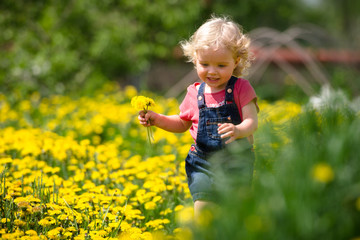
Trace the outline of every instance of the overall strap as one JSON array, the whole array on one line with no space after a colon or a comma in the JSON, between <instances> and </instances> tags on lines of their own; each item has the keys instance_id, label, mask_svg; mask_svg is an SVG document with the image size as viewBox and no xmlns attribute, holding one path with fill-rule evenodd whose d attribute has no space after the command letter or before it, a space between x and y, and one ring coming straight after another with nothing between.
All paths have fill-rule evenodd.
<instances>
[{"instance_id":1,"label":"overall strap","mask_svg":"<svg viewBox=\"0 0 360 240\"><path fill-rule=\"evenodd\" d=\"M226 104L233 103L234 101L233 93L234 91L234 86L236 82L239 79L236 77L232 76L228 82L225 90L225 100Z\"/></svg>"},{"instance_id":2,"label":"overall strap","mask_svg":"<svg viewBox=\"0 0 360 240\"><path fill-rule=\"evenodd\" d=\"M199 88L197 97L198 107L200 109L206 107L205 102L204 92L205 86L205 82L201 83L201 84Z\"/></svg>"}]
</instances>

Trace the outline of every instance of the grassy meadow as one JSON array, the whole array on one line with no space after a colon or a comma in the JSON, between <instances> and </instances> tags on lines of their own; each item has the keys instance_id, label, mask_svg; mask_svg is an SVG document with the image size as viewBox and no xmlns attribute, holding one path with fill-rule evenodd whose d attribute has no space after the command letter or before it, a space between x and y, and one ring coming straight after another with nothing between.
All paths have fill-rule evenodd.
<instances>
[{"instance_id":1,"label":"grassy meadow","mask_svg":"<svg viewBox=\"0 0 360 240\"><path fill-rule=\"evenodd\" d=\"M137 111L130 106L131 97L143 95L153 98L156 104L153 110L166 114L177 114L179 104L176 99L167 99L148 92L139 92L133 87L120 88L113 85L106 85L92 97L71 98L66 96L43 97L35 93L25 100L15 94L11 98L0 94L0 233L1 239L224 239L360 239L360 166L359 162L360 120L359 111L345 100L333 105L315 108L285 101L269 103L260 100L259 128L255 136L255 168L252 186L235 189L225 189L221 194L221 207L204 212L199 219L193 220L192 200L187 185L184 162L192 140L190 133L174 134L153 128L154 142L149 144L146 130L137 122ZM233 157L239 156L240 152L233 151Z\"/></svg>"}]
</instances>

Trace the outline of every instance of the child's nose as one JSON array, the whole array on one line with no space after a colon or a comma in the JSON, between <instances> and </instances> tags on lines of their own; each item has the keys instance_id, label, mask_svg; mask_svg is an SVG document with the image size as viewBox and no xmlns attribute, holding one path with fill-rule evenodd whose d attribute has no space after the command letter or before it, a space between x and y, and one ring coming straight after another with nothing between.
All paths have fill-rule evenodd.
<instances>
[{"instance_id":1,"label":"child's nose","mask_svg":"<svg viewBox=\"0 0 360 240\"><path fill-rule=\"evenodd\" d=\"M209 67L208 73L211 74L216 74L216 69L213 67Z\"/></svg>"}]
</instances>

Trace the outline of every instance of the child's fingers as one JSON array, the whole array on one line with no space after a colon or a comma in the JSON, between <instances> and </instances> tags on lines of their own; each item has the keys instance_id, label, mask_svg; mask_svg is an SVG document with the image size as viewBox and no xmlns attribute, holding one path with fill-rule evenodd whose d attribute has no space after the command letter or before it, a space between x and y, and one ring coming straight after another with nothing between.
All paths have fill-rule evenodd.
<instances>
[{"instance_id":1,"label":"child's fingers","mask_svg":"<svg viewBox=\"0 0 360 240\"><path fill-rule=\"evenodd\" d=\"M149 120L148 122L149 116L146 115L148 114L143 111L140 111L138 117L138 119L141 125L146 126L150 125L149 124Z\"/></svg>"},{"instance_id":2,"label":"child's fingers","mask_svg":"<svg viewBox=\"0 0 360 240\"><path fill-rule=\"evenodd\" d=\"M232 131L233 133L234 131L234 125L232 124L227 123L223 124L218 124L218 133L221 134L227 133Z\"/></svg>"},{"instance_id":3,"label":"child's fingers","mask_svg":"<svg viewBox=\"0 0 360 240\"><path fill-rule=\"evenodd\" d=\"M147 126L147 122L143 116L142 118L139 114L138 119L140 124L145 126L146 124Z\"/></svg>"},{"instance_id":4,"label":"child's fingers","mask_svg":"<svg viewBox=\"0 0 360 240\"><path fill-rule=\"evenodd\" d=\"M145 115L145 117L146 121L150 122L152 119L152 112L148 111Z\"/></svg>"},{"instance_id":5,"label":"child's fingers","mask_svg":"<svg viewBox=\"0 0 360 240\"><path fill-rule=\"evenodd\" d=\"M143 127L148 127L153 125L153 121L152 116L155 114L151 111L146 111L148 112L142 111L140 111L138 117L138 119L141 125L145 126Z\"/></svg>"},{"instance_id":6,"label":"child's fingers","mask_svg":"<svg viewBox=\"0 0 360 240\"><path fill-rule=\"evenodd\" d=\"M225 130L223 130L224 128L224 124L219 123L218 126L218 133L221 134L223 134L221 133Z\"/></svg>"},{"instance_id":7,"label":"child's fingers","mask_svg":"<svg viewBox=\"0 0 360 240\"><path fill-rule=\"evenodd\" d=\"M146 112L142 110L140 111L139 112L139 116L143 117L144 118L146 113L144 113Z\"/></svg>"},{"instance_id":8,"label":"child's fingers","mask_svg":"<svg viewBox=\"0 0 360 240\"><path fill-rule=\"evenodd\" d=\"M229 138L234 137L234 133L232 131L228 131L230 132L227 132L223 134L221 134L221 138L224 139L225 138Z\"/></svg>"},{"instance_id":9,"label":"child's fingers","mask_svg":"<svg viewBox=\"0 0 360 240\"><path fill-rule=\"evenodd\" d=\"M228 139L225 142L225 144L228 144L234 141L235 139L236 141L236 138L234 132L235 131L230 131L228 132L227 132L223 134L221 134L221 139Z\"/></svg>"},{"instance_id":10,"label":"child's fingers","mask_svg":"<svg viewBox=\"0 0 360 240\"><path fill-rule=\"evenodd\" d=\"M222 139L227 138L229 139L224 143L227 144L232 142L236 139L235 134L235 126L233 124L229 123L224 123L226 124L218 124L218 132L221 136Z\"/></svg>"}]
</instances>

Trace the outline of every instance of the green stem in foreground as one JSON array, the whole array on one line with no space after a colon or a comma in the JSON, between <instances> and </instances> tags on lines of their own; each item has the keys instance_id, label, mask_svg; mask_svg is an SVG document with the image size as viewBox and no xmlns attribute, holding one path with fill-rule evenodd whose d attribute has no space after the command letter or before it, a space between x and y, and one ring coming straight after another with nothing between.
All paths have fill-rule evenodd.
<instances>
[{"instance_id":1,"label":"green stem in foreground","mask_svg":"<svg viewBox=\"0 0 360 240\"><path fill-rule=\"evenodd\" d=\"M148 122L150 126L148 127L147 128L147 134L149 143L152 144L152 141L154 141L153 132L151 126L150 120L148 120ZM148 110L148 105L145 110L144 108L145 115L146 114Z\"/></svg>"},{"instance_id":2,"label":"green stem in foreground","mask_svg":"<svg viewBox=\"0 0 360 240\"><path fill-rule=\"evenodd\" d=\"M153 132L151 126L150 126L148 127L147 128L147 133L149 142L151 145L153 140L154 142Z\"/></svg>"}]
</instances>

